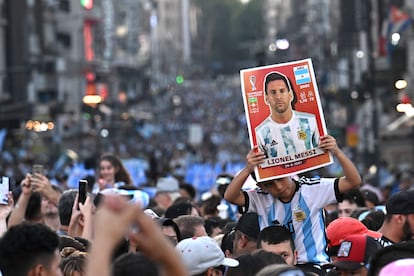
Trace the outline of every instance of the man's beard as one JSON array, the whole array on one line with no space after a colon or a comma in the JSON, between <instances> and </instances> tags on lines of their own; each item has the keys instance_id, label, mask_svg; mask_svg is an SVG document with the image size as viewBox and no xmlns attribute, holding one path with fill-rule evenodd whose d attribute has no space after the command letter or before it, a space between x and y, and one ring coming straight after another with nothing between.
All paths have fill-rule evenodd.
<instances>
[{"instance_id":1,"label":"man's beard","mask_svg":"<svg viewBox=\"0 0 414 276\"><path fill-rule=\"evenodd\" d=\"M408 220L406 219L404 224L403 227L403 240L401 241L405 241L412 240L412 236L413 236L412 230L409 223L408 224Z\"/></svg>"}]
</instances>

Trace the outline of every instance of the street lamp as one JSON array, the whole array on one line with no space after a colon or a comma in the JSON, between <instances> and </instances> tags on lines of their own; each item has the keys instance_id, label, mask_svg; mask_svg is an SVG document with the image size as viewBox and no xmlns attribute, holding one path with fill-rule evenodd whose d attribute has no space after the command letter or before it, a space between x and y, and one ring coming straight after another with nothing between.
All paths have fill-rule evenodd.
<instances>
[{"instance_id":1,"label":"street lamp","mask_svg":"<svg viewBox=\"0 0 414 276\"><path fill-rule=\"evenodd\" d=\"M85 95L83 98L83 103L87 104L88 105L94 106L102 102L102 99L100 95Z\"/></svg>"},{"instance_id":2,"label":"street lamp","mask_svg":"<svg viewBox=\"0 0 414 276\"><path fill-rule=\"evenodd\" d=\"M278 50L287 50L290 46L289 40L285 38L281 39L277 39L274 43L269 44L268 48L270 52L274 52Z\"/></svg>"},{"instance_id":3,"label":"street lamp","mask_svg":"<svg viewBox=\"0 0 414 276\"><path fill-rule=\"evenodd\" d=\"M400 79L396 81L394 85L396 89L400 90L404 89L408 86L408 82L404 79Z\"/></svg>"}]
</instances>

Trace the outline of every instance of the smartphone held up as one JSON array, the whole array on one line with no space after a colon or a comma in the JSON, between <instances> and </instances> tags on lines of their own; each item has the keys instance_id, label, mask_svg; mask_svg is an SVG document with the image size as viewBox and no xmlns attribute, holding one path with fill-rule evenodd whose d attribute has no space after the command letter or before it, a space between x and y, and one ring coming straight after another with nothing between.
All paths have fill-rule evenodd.
<instances>
[{"instance_id":1,"label":"smartphone held up","mask_svg":"<svg viewBox=\"0 0 414 276\"><path fill-rule=\"evenodd\" d=\"M79 180L78 185L78 211L79 209L79 203L80 203L84 204L86 200L87 195L88 181L83 179L81 180Z\"/></svg>"},{"instance_id":2,"label":"smartphone held up","mask_svg":"<svg viewBox=\"0 0 414 276\"><path fill-rule=\"evenodd\" d=\"M44 166L39 164L35 164L34 166L33 164L32 173L33 175L38 174L36 173L43 175L44 175Z\"/></svg>"},{"instance_id":3,"label":"smartphone held up","mask_svg":"<svg viewBox=\"0 0 414 276\"><path fill-rule=\"evenodd\" d=\"M0 205L8 205L8 201L9 185L9 178L5 176L4 176L0 178Z\"/></svg>"}]
</instances>

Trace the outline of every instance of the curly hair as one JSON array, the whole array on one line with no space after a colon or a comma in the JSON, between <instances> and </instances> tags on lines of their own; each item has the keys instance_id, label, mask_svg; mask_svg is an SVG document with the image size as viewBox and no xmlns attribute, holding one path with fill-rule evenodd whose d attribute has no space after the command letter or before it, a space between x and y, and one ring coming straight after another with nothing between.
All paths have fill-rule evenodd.
<instances>
[{"instance_id":1,"label":"curly hair","mask_svg":"<svg viewBox=\"0 0 414 276\"><path fill-rule=\"evenodd\" d=\"M62 260L60 265L61 271L62 269L63 276L72 276L74 272L78 272L79 274L83 276L85 273L85 266L87 254L86 252L79 251L72 247L66 247L61 250L60 254L62 258Z\"/></svg>"}]
</instances>

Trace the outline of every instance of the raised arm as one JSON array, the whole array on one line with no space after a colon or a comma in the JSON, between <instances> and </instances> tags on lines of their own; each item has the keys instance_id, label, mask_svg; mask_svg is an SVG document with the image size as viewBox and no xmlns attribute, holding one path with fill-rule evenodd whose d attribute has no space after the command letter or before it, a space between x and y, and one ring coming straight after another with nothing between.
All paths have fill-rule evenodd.
<instances>
[{"instance_id":1,"label":"raised arm","mask_svg":"<svg viewBox=\"0 0 414 276\"><path fill-rule=\"evenodd\" d=\"M184 264L179 253L169 240L165 237L160 228L153 219L152 219L141 210L136 215L135 224L139 226L139 231L135 231L129 235L130 240L137 244L137 247L148 257L159 262L164 273L161 275L170 276L177 276L188 275Z\"/></svg>"},{"instance_id":2,"label":"raised arm","mask_svg":"<svg viewBox=\"0 0 414 276\"><path fill-rule=\"evenodd\" d=\"M113 251L122 238L127 232L128 229L135 217L136 213L140 211L139 206L126 203L118 197L113 198L109 196L105 196L95 215L94 228L94 238L86 264L86 276L93 276L97 275L106 276L111 276L111 263Z\"/></svg>"},{"instance_id":3,"label":"raised arm","mask_svg":"<svg viewBox=\"0 0 414 276\"><path fill-rule=\"evenodd\" d=\"M33 191L31 183L32 176L28 173L21 183L22 191L10 215L8 222L8 227L10 228L12 226L19 224L23 222L25 218L25 214L28 204L29 201Z\"/></svg>"},{"instance_id":4,"label":"raised arm","mask_svg":"<svg viewBox=\"0 0 414 276\"><path fill-rule=\"evenodd\" d=\"M6 221L8 216L11 212L13 208L14 204L12 193L13 192L9 191L8 196L8 205L0 205L0 238L7 230L7 221Z\"/></svg>"},{"instance_id":5,"label":"raised arm","mask_svg":"<svg viewBox=\"0 0 414 276\"><path fill-rule=\"evenodd\" d=\"M359 188L361 181L361 177L357 169L353 163L338 146L336 142L335 138L329 135L321 136L321 140L319 146L323 150L329 150L336 158L340 164L342 168L344 174L339 180L339 192L343 193L350 190L355 188Z\"/></svg>"},{"instance_id":6,"label":"raised arm","mask_svg":"<svg viewBox=\"0 0 414 276\"><path fill-rule=\"evenodd\" d=\"M57 191L52 188L52 185L47 177L41 174L37 173L32 176L31 182L35 192L40 192L42 196L47 198L57 206L58 206L61 194Z\"/></svg>"},{"instance_id":7,"label":"raised arm","mask_svg":"<svg viewBox=\"0 0 414 276\"><path fill-rule=\"evenodd\" d=\"M249 176L254 170L256 166L263 162L265 158L265 154L261 151L260 151L257 146L250 150L246 157L247 161L246 165L233 179L227 188L224 195L224 199L231 203L235 204L239 206L245 206L245 198L242 191L242 187L245 182Z\"/></svg>"}]
</instances>

